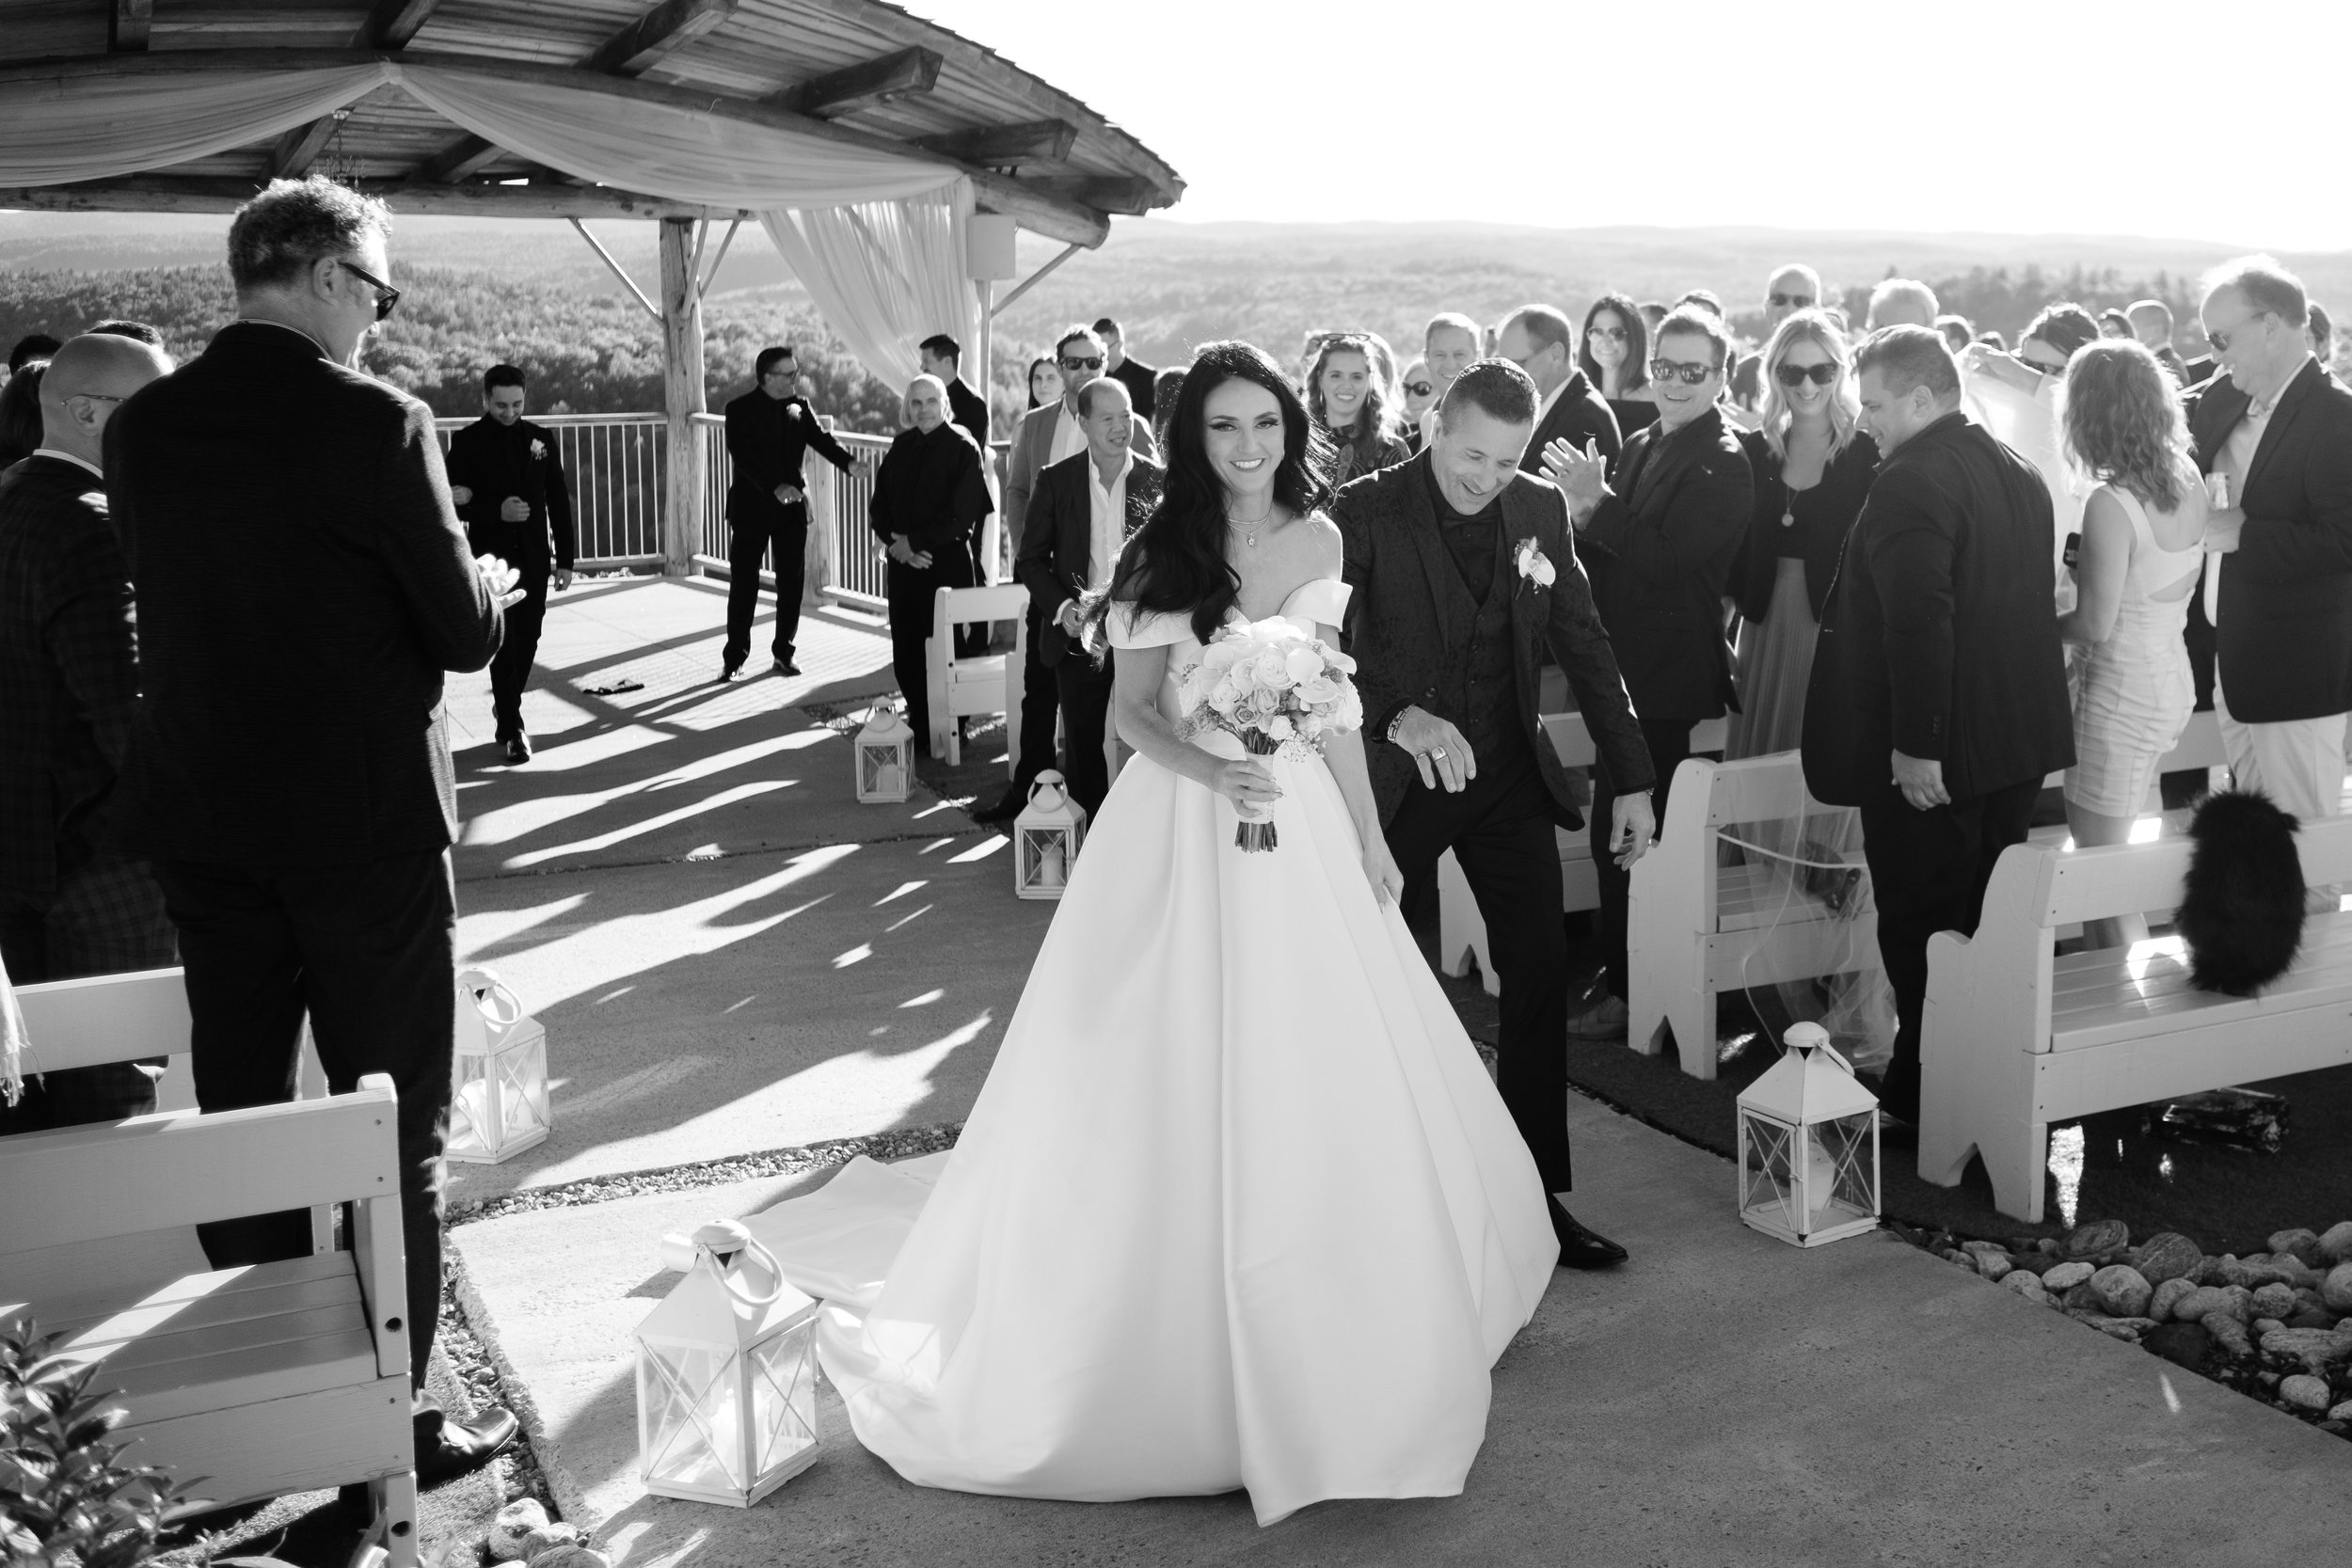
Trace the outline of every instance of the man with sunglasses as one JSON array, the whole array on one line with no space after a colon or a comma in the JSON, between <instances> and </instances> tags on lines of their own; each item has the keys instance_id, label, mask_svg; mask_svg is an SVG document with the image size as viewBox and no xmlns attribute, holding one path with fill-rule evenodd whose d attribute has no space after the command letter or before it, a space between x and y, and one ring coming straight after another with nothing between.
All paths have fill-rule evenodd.
<instances>
[{"instance_id":1,"label":"man with sunglasses","mask_svg":"<svg viewBox=\"0 0 2352 1568\"><path fill-rule=\"evenodd\" d=\"M1009 560L1020 560L1025 519L1044 470L1088 450L1088 436L1079 395L1087 385L1105 374L1108 354L1104 341L1089 326L1073 324L1057 341L1054 356L1065 388L1061 400L1028 412L1016 429L1008 459L1003 511ZM1028 609L1022 710L1018 720L1019 755L1011 786L996 800L972 814L980 822L1009 820L1025 806L1028 788L1040 772L1056 766L1054 735L1059 708L1056 672L1043 660L1043 611L1052 608L1032 602ZM1148 419L1130 420L1128 446L1133 454L1151 461L1158 456Z\"/></svg>"},{"instance_id":2,"label":"man with sunglasses","mask_svg":"<svg viewBox=\"0 0 2352 1568\"><path fill-rule=\"evenodd\" d=\"M516 1421L501 1409L461 1424L422 1391L441 1296L443 1154L452 1090L456 909L449 849L458 819L442 697L444 672L484 670L501 644L504 609L522 595L504 562L471 556L450 493L430 408L353 366L360 342L398 302L386 250L391 214L383 203L323 178L274 182L232 219L227 244L238 313L197 359L122 404L104 435L109 500L136 583L142 693L114 807L120 851L151 859L184 964L195 1094L207 1113L287 1101L305 1014L332 1090L382 1071L395 1083L417 1479L427 1486L480 1466L516 1439ZM309 1255L310 1216L297 1212L199 1226L199 1238L216 1269Z\"/></svg>"},{"instance_id":3,"label":"man with sunglasses","mask_svg":"<svg viewBox=\"0 0 2352 1568\"><path fill-rule=\"evenodd\" d=\"M776 607L771 643L774 673L798 677L795 642L804 586L808 516L803 472L806 452L813 448L846 475L867 472L869 467L825 429L799 389L800 372L794 348L786 344L763 348L754 361L757 387L731 400L724 408L725 438L733 471L726 502L730 576L721 682L733 680L749 657L763 559L776 576Z\"/></svg>"},{"instance_id":4,"label":"man with sunglasses","mask_svg":"<svg viewBox=\"0 0 2352 1568\"><path fill-rule=\"evenodd\" d=\"M1523 471L1540 475L1543 451L1557 440L1579 451L1594 444L1613 467L1623 447L1616 417L1577 360L1577 330L1563 312L1549 306L1532 304L1518 308L1504 320L1498 336L1497 355L1525 370L1536 386L1540 400L1535 430L1519 464Z\"/></svg>"},{"instance_id":5,"label":"man with sunglasses","mask_svg":"<svg viewBox=\"0 0 2352 1568\"><path fill-rule=\"evenodd\" d=\"M2310 303L2299 280L2265 257L2225 263L2206 292L2200 314L2219 372L2195 398L2188 416L2196 460L2204 474L2226 476L2226 503L2211 515L2200 603L2215 637L2214 704L2235 785L2263 792L2301 821L2340 814L2348 709L2352 711L2352 395L2315 358L2307 332Z\"/></svg>"},{"instance_id":6,"label":"man with sunglasses","mask_svg":"<svg viewBox=\"0 0 2352 1568\"><path fill-rule=\"evenodd\" d=\"M1784 321L1798 310L1819 307L1822 295L1819 272L1804 263L1788 263L1776 270L1769 279L1764 301L1764 327L1760 338L1766 344ZM1740 408L1754 412L1761 407L1765 391L1762 373L1763 351L1740 358L1730 382L1733 401Z\"/></svg>"}]
</instances>

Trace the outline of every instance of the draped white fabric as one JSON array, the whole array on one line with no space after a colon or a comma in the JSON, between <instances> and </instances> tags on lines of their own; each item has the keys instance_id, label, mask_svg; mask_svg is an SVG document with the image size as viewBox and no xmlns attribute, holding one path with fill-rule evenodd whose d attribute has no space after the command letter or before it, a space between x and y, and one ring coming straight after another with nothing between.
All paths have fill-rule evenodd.
<instances>
[{"instance_id":1,"label":"draped white fabric","mask_svg":"<svg viewBox=\"0 0 2352 1568\"><path fill-rule=\"evenodd\" d=\"M584 180L682 201L758 210L818 207L948 192L965 182L948 166L705 114L679 105L447 68L373 62L351 67L177 75L75 76L0 84L0 185L58 184L162 169L272 136L350 103L387 83L501 148Z\"/></svg>"},{"instance_id":2,"label":"draped white fabric","mask_svg":"<svg viewBox=\"0 0 2352 1568\"><path fill-rule=\"evenodd\" d=\"M900 384L920 370L917 344L933 334L946 331L971 351L980 327L977 293L965 275L965 230L975 204L970 182L960 179L946 190L894 201L870 200L844 205L763 212L761 223L826 320L872 374Z\"/></svg>"}]
</instances>

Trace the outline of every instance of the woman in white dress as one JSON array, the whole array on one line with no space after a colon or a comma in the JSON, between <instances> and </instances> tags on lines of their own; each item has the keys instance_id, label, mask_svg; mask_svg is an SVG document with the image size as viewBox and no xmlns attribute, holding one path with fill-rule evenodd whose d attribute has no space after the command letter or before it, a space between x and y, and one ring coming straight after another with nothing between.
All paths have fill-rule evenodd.
<instances>
[{"instance_id":1,"label":"woman in white dress","mask_svg":"<svg viewBox=\"0 0 2352 1568\"><path fill-rule=\"evenodd\" d=\"M1313 509L1320 455L1307 412L1271 358L1245 343L1203 349L1177 402L1165 501L1124 551L1106 608L1120 737L1135 751L1092 826L986 1085L934 1188L852 1167L823 1193L769 1211L754 1227L802 1287L828 1296L819 1351L862 1441L911 1481L974 1492L1093 1501L1247 1489L1262 1525L1322 1499L1457 1495L1485 1433L1491 1365L1541 1300L1558 1251L1534 1163L1395 907L1401 878L1380 834L1359 735L1337 736L1319 760L1249 756L1230 735L1184 737L1177 679L1226 625L1279 616L1335 645L1347 596L1337 528ZM1246 853L1234 846L1241 811L1273 816L1278 847Z\"/></svg>"},{"instance_id":2,"label":"woman in white dress","mask_svg":"<svg viewBox=\"0 0 2352 1568\"><path fill-rule=\"evenodd\" d=\"M2152 352L2133 340L2105 339L2075 351L2065 372L2064 439L2074 461L2098 483L2084 502L2075 608L2058 623L2062 639L2087 650L2074 666L2076 765L2066 773L2064 794L2071 834L2081 847L2126 842L2154 782L2159 760L2180 741L2194 705L2194 683L2183 633L2201 566L2208 504L2192 456L2186 422L2172 382ZM2085 934L2093 947L2121 946L2147 936L2145 922L2137 916L2091 923Z\"/></svg>"}]
</instances>

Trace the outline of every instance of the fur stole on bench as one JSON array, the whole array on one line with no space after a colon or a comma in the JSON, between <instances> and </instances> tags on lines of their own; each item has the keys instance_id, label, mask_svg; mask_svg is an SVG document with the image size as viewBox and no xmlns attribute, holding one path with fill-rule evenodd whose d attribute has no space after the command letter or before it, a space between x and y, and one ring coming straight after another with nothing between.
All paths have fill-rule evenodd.
<instances>
[{"instance_id":1,"label":"fur stole on bench","mask_svg":"<svg viewBox=\"0 0 2352 1568\"><path fill-rule=\"evenodd\" d=\"M2295 840L2296 819L2260 794L2233 790L2212 795L2197 809L2189 830L2194 845L2176 926L2188 950L2192 982L2201 989L2240 996L2251 995L2287 971L2300 948L2305 916L2305 882Z\"/></svg>"}]
</instances>

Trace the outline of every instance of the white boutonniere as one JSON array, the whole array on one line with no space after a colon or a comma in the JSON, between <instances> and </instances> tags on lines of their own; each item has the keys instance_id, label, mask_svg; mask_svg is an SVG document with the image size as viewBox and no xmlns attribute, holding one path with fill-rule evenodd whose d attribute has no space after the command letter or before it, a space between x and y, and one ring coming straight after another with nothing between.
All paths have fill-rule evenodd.
<instances>
[{"instance_id":1,"label":"white boutonniere","mask_svg":"<svg viewBox=\"0 0 2352 1568\"><path fill-rule=\"evenodd\" d=\"M1556 579L1556 568L1540 548L1535 538L1531 535L1521 540L1517 551L1516 565L1520 578L1540 587L1549 587Z\"/></svg>"},{"instance_id":2,"label":"white boutonniere","mask_svg":"<svg viewBox=\"0 0 2352 1568\"><path fill-rule=\"evenodd\" d=\"M530 447L530 454L535 460L543 460L547 454L547 451L544 441L533 437Z\"/></svg>"}]
</instances>

